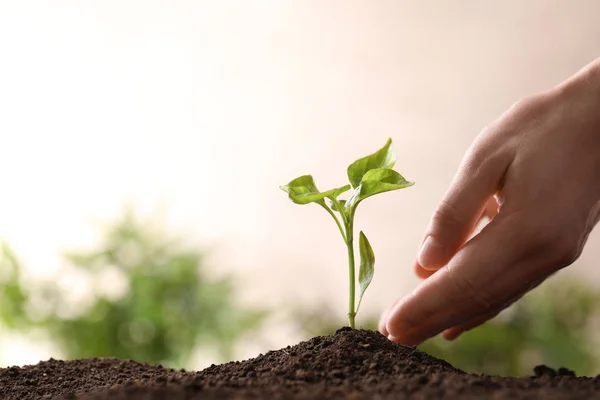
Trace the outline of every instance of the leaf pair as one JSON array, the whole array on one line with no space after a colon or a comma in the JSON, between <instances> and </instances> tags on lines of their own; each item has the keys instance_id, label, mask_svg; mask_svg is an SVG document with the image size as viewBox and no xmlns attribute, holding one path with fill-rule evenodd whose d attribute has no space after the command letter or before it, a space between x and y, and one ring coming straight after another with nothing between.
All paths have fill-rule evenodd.
<instances>
[{"instance_id":1,"label":"leaf pair","mask_svg":"<svg viewBox=\"0 0 600 400\"><path fill-rule=\"evenodd\" d=\"M357 188L360 184L364 176L368 171L376 169L391 169L394 167L396 160L395 152L393 150L391 137L383 147L374 153L357 160L350 165L347 169L348 178L353 188Z\"/></svg>"},{"instance_id":2,"label":"leaf pair","mask_svg":"<svg viewBox=\"0 0 600 400\"><path fill-rule=\"evenodd\" d=\"M325 199L336 200L339 196L354 187L353 193L348 201L341 201L346 204L344 208L349 211L361 201L376 194L408 187L415 183L408 181L396 171L392 169L396 161L396 156L392 146L392 140L388 139L384 147L372 154L355 161L347 168L347 173L350 184L323 192L319 191L314 180L311 175L304 175L293 180L280 188L288 193L290 199L297 204L306 204L314 202L325 207ZM333 206L334 211L342 211Z\"/></svg>"},{"instance_id":3,"label":"leaf pair","mask_svg":"<svg viewBox=\"0 0 600 400\"><path fill-rule=\"evenodd\" d=\"M357 206L361 201L369 197L377 194L400 189L412 186L414 183L407 181L404 177L394 170L382 168L378 168L376 169L372 169L365 173L352 195L348 200L345 205L346 210L351 210Z\"/></svg>"}]
</instances>

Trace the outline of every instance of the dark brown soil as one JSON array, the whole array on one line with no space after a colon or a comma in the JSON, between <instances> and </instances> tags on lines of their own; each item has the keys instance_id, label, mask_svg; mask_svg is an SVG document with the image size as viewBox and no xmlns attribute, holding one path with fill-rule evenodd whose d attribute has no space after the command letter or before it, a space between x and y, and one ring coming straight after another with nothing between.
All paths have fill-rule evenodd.
<instances>
[{"instance_id":1,"label":"dark brown soil","mask_svg":"<svg viewBox=\"0 0 600 400\"><path fill-rule=\"evenodd\" d=\"M332 336L318 337L281 350L268 352L253 359L210 367L200 372L179 371L142 363L112 359L89 359L64 362L51 360L31 366L0 369L0 396L4 399L207 399L423 399L462 399L475 398L498 399L600 399L600 378L579 378L571 371L562 368L557 371L541 366L534 370L534 376L525 378L502 378L464 373L447 363L412 348L392 343L376 332L344 328Z\"/></svg>"}]
</instances>

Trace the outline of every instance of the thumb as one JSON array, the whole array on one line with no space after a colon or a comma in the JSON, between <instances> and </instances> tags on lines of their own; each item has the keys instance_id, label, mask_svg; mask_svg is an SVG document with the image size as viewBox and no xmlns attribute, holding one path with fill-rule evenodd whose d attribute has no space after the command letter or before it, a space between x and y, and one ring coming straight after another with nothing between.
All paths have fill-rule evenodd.
<instances>
[{"instance_id":1,"label":"thumb","mask_svg":"<svg viewBox=\"0 0 600 400\"><path fill-rule=\"evenodd\" d=\"M427 270L436 270L445 265L467 240L488 204L497 204L493 195L498 191L508 163L505 157L492 155L488 156L481 150L474 150L470 151L463 161L447 192L434 213L427 230L417 258L418 265Z\"/></svg>"}]
</instances>

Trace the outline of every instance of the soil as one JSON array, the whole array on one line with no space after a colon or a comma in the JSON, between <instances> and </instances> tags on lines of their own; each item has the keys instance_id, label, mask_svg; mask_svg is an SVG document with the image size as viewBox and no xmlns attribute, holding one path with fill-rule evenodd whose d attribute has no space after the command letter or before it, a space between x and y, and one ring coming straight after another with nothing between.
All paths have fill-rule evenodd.
<instances>
[{"instance_id":1,"label":"soil","mask_svg":"<svg viewBox=\"0 0 600 400\"><path fill-rule=\"evenodd\" d=\"M200 372L177 370L131 361L95 358L69 361L48 360L32 366L0 368L0 398L5 399L174 399L374 399L464 399L475 398L498 399L600 399L600 376L594 378L576 377L572 371L563 368L556 370L543 366L536 367L531 377L519 378L503 378L465 373L442 361L410 347L403 346L392 342L377 332L344 328L330 336L319 337L244 361L212 366Z\"/></svg>"}]
</instances>

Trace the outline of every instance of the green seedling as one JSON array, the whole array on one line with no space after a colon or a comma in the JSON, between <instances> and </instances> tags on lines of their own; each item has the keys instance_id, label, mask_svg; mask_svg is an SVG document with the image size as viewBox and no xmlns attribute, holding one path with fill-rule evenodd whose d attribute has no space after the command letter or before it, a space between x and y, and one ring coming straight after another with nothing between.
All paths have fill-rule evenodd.
<instances>
[{"instance_id":1,"label":"green seedling","mask_svg":"<svg viewBox=\"0 0 600 400\"><path fill-rule=\"evenodd\" d=\"M280 187L294 203L303 205L311 203L315 203L323 207L333 218L347 247L349 274L349 309L348 316L351 329L355 327L355 317L358 312L363 296L373 277L375 258L373 250L365 234L361 231L359 235L359 244L360 264L358 277L359 289L359 295L358 304L355 303L356 282L355 267L354 234L354 220L357 207L366 198L378 194L408 187L414 184L392 169L396 161L396 157L392 147L392 140L388 139L384 147L372 154L353 162L347 169L347 173L350 184L323 192L319 192L312 175L303 175ZM351 195L345 201L338 197L345 193L352 189Z\"/></svg>"}]
</instances>

